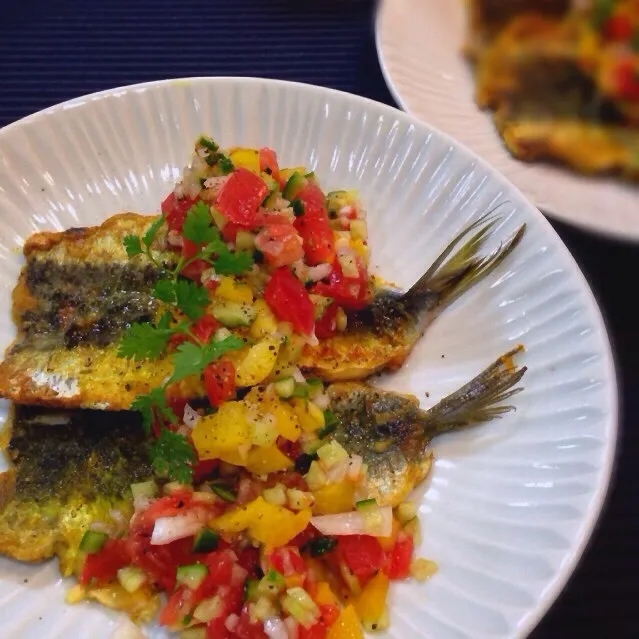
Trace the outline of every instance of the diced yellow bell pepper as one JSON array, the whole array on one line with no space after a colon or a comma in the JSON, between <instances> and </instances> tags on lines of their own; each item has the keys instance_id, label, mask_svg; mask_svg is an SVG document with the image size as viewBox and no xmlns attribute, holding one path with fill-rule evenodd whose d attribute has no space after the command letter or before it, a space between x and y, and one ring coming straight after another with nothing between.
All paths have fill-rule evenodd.
<instances>
[{"instance_id":1,"label":"diced yellow bell pepper","mask_svg":"<svg viewBox=\"0 0 639 639\"><path fill-rule=\"evenodd\" d=\"M265 447L255 447L249 451L246 461L245 466L249 472L258 475L262 475L285 470L289 468L293 465L292 461L278 449L276 445Z\"/></svg>"},{"instance_id":2,"label":"diced yellow bell pepper","mask_svg":"<svg viewBox=\"0 0 639 639\"><path fill-rule=\"evenodd\" d=\"M210 526L221 532L239 532L243 530L248 530L249 534L255 541L272 548L285 545L304 530L310 521L311 515L310 510L305 510L294 513L283 507L272 505L265 501L261 496L244 506L228 512L212 521Z\"/></svg>"},{"instance_id":3,"label":"diced yellow bell pepper","mask_svg":"<svg viewBox=\"0 0 639 639\"><path fill-rule=\"evenodd\" d=\"M251 288L246 284L239 282L234 278L230 276L221 276L218 285L215 290L215 297L240 304L251 304L253 301L253 293Z\"/></svg>"},{"instance_id":4,"label":"diced yellow bell pepper","mask_svg":"<svg viewBox=\"0 0 639 639\"><path fill-rule=\"evenodd\" d=\"M241 401L230 401L222 404L216 413L202 418L197 422L192 431L192 439L200 459L210 459L217 458L226 453L242 450L248 450L251 440L251 429L247 420L246 407Z\"/></svg>"},{"instance_id":5,"label":"diced yellow bell pepper","mask_svg":"<svg viewBox=\"0 0 639 639\"><path fill-rule=\"evenodd\" d=\"M259 175L259 153L257 149L237 147L230 151L229 156L235 167L243 167Z\"/></svg>"},{"instance_id":6,"label":"diced yellow bell pepper","mask_svg":"<svg viewBox=\"0 0 639 639\"><path fill-rule=\"evenodd\" d=\"M273 335L277 329L277 321L271 310L263 299L260 299L255 302L254 306L256 313L256 317L250 329L250 335L256 339L260 339L266 336Z\"/></svg>"},{"instance_id":7,"label":"diced yellow bell pepper","mask_svg":"<svg viewBox=\"0 0 639 639\"><path fill-rule=\"evenodd\" d=\"M363 590L355 599L353 604L358 615L362 623L367 626L376 624L381 618L384 613L386 605L386 601L389 585L389 579L384 573L380 571L371 579L366 584Z\"/></svg>"},{"instance_id":8,"label":"diced yellow bell pepper","mask_svg":"<svg viewBox=\"0 0 639 639\"><path fill-rule=\"evenodd\" d=\"M316 584L314 599L318 605L337 606L339 605L339 601L331 589L329 584L326 582L320 582Z\"/></svg>"},{"instance_id":9,"label":"diced yellow bell pepper","mask_svg":"<svg viewBox=\"0 0 639 639\"><path fill-rule=\"evenodd\" d=\"M281 350L278 362L278 368L283 369L292 365L296 364L299 360L304 349L305 344L305 340L303 336L296 334L287 335L287 341ZM282 322L278 326L278 332L282 328Z\"/></svg>"},{"instance_id":10,"label":"diced yellow bell pepper","mask_svg":"<svg viewBox=\"0 0 639 639\"><path fill-rule=\"evenodd\" d=\"M359 619L353 605L347 605L341 612L339 617L330 627L325 639L364 639L364 637Z\"/></svg>"},{"instance_id":11,"label":"diced yellow bell pepper","mask_svg":"<svg viewBox=\"0 0 639 639\"><path fill-rule=\"evenodd\" d=\"M328 484L314 491L315 503L313 509L315 514L335 514L353 511L354 501L355 486L352 482L344 481L338 483Z\"/></svg>"},{"instance_id":12,"label":"diced yellow bell pepper","mask_svg":"<svg viewBox=\"0 0 639 639\"><path fill-rule=\"evenodd\" d=\"M235 381L237 386L243 387L256 385L267 378L275 366L280 346L280 341L273 338L267 338L251 347L247 355L236 368L236 372Z\"/></svg>"},{"instance_id":13,"label":"diced yellow bell pepper","mask_svg":"<svg viewBox=\"0 0 639 639\"><path fill-rule=\"evenodd\" d=\"M291 406L284 402L274 398L274 406L271 412L274 415L276 428L280 435L286 439L294 442L299 439L301 432L300 425L295 412Z\"/></svg>"},{"instance_id":14,"label":"diced yellow bell pepper","mask_svg":"<svg viewBox=\"0 0 639 639\"><path fill-rule=\"evenodd\" d=\"M291 403L303 432L314 432L323 427L324 425L324 417L322 412L316 405L309 401L302 398L292 398Z\"/></svg>"}]
</instances>

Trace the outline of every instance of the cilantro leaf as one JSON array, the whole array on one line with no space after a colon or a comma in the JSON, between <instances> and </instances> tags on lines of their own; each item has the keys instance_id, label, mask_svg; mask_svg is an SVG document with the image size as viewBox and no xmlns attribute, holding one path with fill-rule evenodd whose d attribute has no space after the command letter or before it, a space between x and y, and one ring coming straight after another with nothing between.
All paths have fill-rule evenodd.
<instances>
[{"instance_id":1,"label":"cilantro leaf","mask_svg":"<svg viewBox=\"0 0 639 639\"><path fill-rule=\"evenodd\" d=\"M175 284L172 280L163 279L156 282L153 289L153 296L157 299L168 304L175 304L176 301Z\"/></svg>"},{"instance_id":2,"label":"cilantro leaf","mask_svg":"<svg viewBox=\"0 0 639 639\"><path fill-rule=\"evenodd\" d=\"M175 303L180 310L191 319L197 320L204 314L205 310L209 303L208 291L204 287L198 286L195 282L185 279L180 279L174 284L175 298Z\"/></svg>"},{"instance_id":3,"label":"cilantro leaf","mask_svg":"<svg viewBox=\"0 0 639 639\"><path fill-rule=\"evenodd\" d=\"M158 231L164 222L165 218L164 215L162 215L154 221L149 227L144 235L142 239L144 246L148 249L151 245L156 236Z\"/></svg>"},{"instance_id":4,"label":"cilantro leaf","mask_svg":"<svg viewBox=\"0 0 639 639\"><path fill-rule=\"evenodd\" d=\"M202 373L206 366L229 351L238 349L244 347L244 341L235 335L231 335L221 340L212 342L203 346L199 346L190 342L180 344L172 357L172 361L174 366L174 371L168 383L177 382L191 375L198 375Z\"/></svg>"},{"instance_id":5,"label":"cilantro leaf","mask_svg":"<svg viewBox=\"0 0 639 639\"><path fill-rule=\"evenodd\" d=\"M168 341L174 331L167 326L169 325L165 322L157 327L149 323L136 323L131 325L124 335L118 349L118 356L124 358L131 358L136 360L151 359L156 359L160 357L166 349Z\"/></svg>"},{"instance_id":6,"label":"cilantro leaf","mask_svg":"<svg viewBox=\"0 0 639 639\"><path fill-rule=\"evenodd\" d=\"M253 258L251 253L247 251L240 251L232 252L225 247L226 250L217 253L217 259L214 260L214 267L217 274L224 275L236 275L244 272L250 269L253 263Z\"/></svg>"},{"instance_id":7,"label":"cilantro leaf","mask_svg":"<svg viewBox=\"0 0 639 639\"><path fill-rule=\"evenodd\" d=\"M226 175L232 172L235 168L233 163L229 157L221 155L217 162L217 166L219 170L222 175Z\"/></svg>"},{"instance_id":8,"label":"cilantro leaf","mask_svg":"<svg viewBox=\"0 0 639 639\"><path fill-rule=\"evenodd\" d=\"M142 417L142 425L147 435L149 434L153 423L158 414L171 423L177 423L177 418L171 409L167 404L163 387L154 388L148 395L138 395L131 405L131 409L140 412Z\"/></svg>"},{"instance_id":9,"label":"cilantro leaf","mask_svg":"<svg viewBox=\"0 0 639 639\"><path fill-rule=\"evenodd\" d=\"M211 242L220 238L217 229L212 226L212 218L208 207L203 201L199 201L188 210L183 227L182 232L183 237L198 244Z\"/></svg>"},{"instance_id":10,"label":"cilantro leaf","mask_svg":"<svg viewBox=\"0 0 639 639\"><path fill-rule=\"evenodd\" d=\"M163 427L158 438L151 446L151 458L154 469L158 474L167 475L172 480L184 484L191 483L193 472L192 464L196 461L195 451L184 436Z\"/></svg>"},{"instance_id":11,"label":"cilantro leaf","mask_svg":"<svg viewBox=\"0 0 639 639\"><path fill-rule=\"evenodd\" d=\"M123 240L123 244L126 250L128 258L130 258L140 254L144 251L141 246L140 238L136 235L126 235Z\"/></svg>"}]
</instances>

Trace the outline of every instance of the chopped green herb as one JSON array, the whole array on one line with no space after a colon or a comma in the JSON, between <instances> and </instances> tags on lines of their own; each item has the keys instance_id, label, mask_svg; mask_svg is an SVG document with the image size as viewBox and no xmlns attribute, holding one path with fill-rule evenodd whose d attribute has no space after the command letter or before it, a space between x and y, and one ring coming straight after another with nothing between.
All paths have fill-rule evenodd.
<instances>
[{"instance_id":1,"label":"chopped green herb","mask_svg":"<svg viewBox=\"0 0 639 639\"><path fill-rule=\"evenodd\" d=\"M141 413L143 422L143 426L147 434L149 434L155 418L159 417L171 423L177 423L177 417L170 407L168 406L164 392L164 387L159 387L151 390L147 395L138 395L131 405L131 409Z\"/></svg>"},{"instance_id":2,"label":"chopped green herb","mask_svg":"<svg viewBox=\"0 0 639 639\"><path fill-rule=\"evenodd\" d=\"M201 201L199 201L188 210L182 230L182 236L186 239L198 244L205 244L219 239L219 234L217 230L213 225L213 222L208 205Z\"/></svg>"},{"instance_id":3,"label":"chopped green herb","mask_svg":"<svg viewBox=\"0 0 639 639\"><path fill-rule=\"evenodd\" d=\"M172 329L156 327L148 323L137 323L131 325L125 333L119 346L118 353L118 357L131 358L136 360L153 359L157 359L165 352L168 342L173 333Z\"/></svg>"},{"instance_id":4,"label":"chopped green herb","mask_svg":"<svg viewBox=\"0 0 639 639\"><path fill-rule=\"evenodd\" d=\"M174 286L175 292L175 303L179 310L193 320L199 319L205 312L205 310L209 303L208 291L203 287L199 286L193 281L185 279L178 279Z\"/></svg>"},{"instance_id":5,"label":"chopped green herb","mask_svg":"<svg viewBox=\"0 0 639 639\"><path fill-rule=\"evenodd\" d=\"M167 475L172 480L185 484L191 483L193 471L192 465L196 462L196 455L193 448L185 437L166 428L162 428L158 438L151 446L151 460L155 471L161 475Z\"/></svg>"},{"instance_id":6,"label":"chopped green herb","mask_svg":"<svg viewBox=\"0 0 639 639\"><path fill-rule=\"evenodd\" d=\"M332 411L328 410L324 410L324 415L325 423L324 427L319 430L317 434L320 439L322 439L326 437L335 431L339 424L339 420Z\"/></svg>"},{"instance_id":7,"label":"chopped green herb","mask_svg":"<svg viewBox=\"0 0 639 639\"><path fill-rule=\"evenodd\" d=\"M143 252L139 236L133 235L126 235L123 241L128 257L130 258L140 254Z\"/></svg>"},{"instance_id":8,"label":"chopped green herb","mask_svg":"<svg viewBox=\"0 0 639 639\"><path fill-rule=\"evenodd\" d=\"M334 549L337 542L335 538L331 537L318 537L308 541L300 547L301 552L307 552L313 557L321 556Z\"/></svg>"},{"instance_id":9,"label":"chopped green herb","mask_svg":"<svg viewBox=\"0 0 639 639\"><path fill-rule=\"evenodd\" d=\"M149 249L159 230L165 220L164 216L162 215L155 220L150 226L142 238L142 241L147 250Z\"/></svg>"},{"instance_id":10,"label":"chopped green herb","mask_svg":"<svg viewBox=\"0 0 639 639\"><path fill-rule=\"evenodd\" d=\"M198 145L203 147L212 153L218 152L219 147L212 139L206 136L200 136L197 143Z\"/></svg>"},{"instance_id":11,"label":"chopped green herb","mask_svg":"<svg viewBox=\"0 0 639 639\"><path fill-rule=\"evenodd\" d=\"M206 366L229 351L238 349L244 346L243 340L235 335L231 335L221 340L216 341L200 346L189 342L180 344L172 357L174 367L174 371L168 383L177 382L191 375L202 373Z\"/></svg>"},{"instance_id":12,"label":"chopped green herb","mask_svg":"<svg viewBox=\"0 0 639 639\"><path fill-rule=\"evenodd\" d=\"M234 492L228 487L220 484L211 484L211 488L215 494L225 501L233 504L236 500L236 496Z\"/></svg>"}]
</instances>

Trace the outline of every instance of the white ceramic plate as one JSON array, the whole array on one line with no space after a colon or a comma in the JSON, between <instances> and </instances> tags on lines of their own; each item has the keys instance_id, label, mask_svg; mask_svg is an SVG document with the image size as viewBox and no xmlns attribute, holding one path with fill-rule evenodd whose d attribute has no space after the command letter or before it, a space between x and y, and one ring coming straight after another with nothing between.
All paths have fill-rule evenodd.
<instances>
[{"instance_id":1,"label":"white ceramic plate","mask_svg":"<svg viewBox=\"0 0 639 639\"><path fill-rule=\"evenodd\" d=\"M594 232L624 240L639 241L639 186L628 185L612 178L583 177L566 169L542 163L524 163L512 157L505 148L493 124L490 113L479 110L474 101L474 81L470 70L460 51L466 34L466 18L463 0L381 0L376 23L376 38L381 67L388 85L399 105L409 113L447 133L466 145L500 171L542 211L565 222Z\"/></svg>"},{"instance_id":2,"label":"white ceramic plate","mask_svg":"<svg viewBox=\"0 0 639 639\"><path fill-rule=\"evenodd\" d=\"M387 387L415 393L427 407L462 384L514 344L523 342L528 349L521 361L530 367L524 379L525 391L516 397L517 412L480 428L440 438L436 446L437 459L430 483L417 491L424 534L420 554L438 562L441 571L426 584L402 583L391 588L392 627L387 636L449 639L526 636L558 594L583 551L604 500L614 455L617 421L615 373L607 336L596 304L580 271L546 220L497 172L450 138L396 110L358 97L316 87L273 81L225 78L169 81L123 88L74 100L11 125L0 132L0 336L4 347L15 332L9 317L10 297L22 261L16 250L33 231L94 224L121 210L155 212L189 157L194 136L208 131L224 145L274 146L284 165L306 164L317 172L324 188L358 188L368 209L374 268L402 286L411 285L458 229L498 202L508 200L498 235L503 238L525 220L529 231L508 263L446 311L433 325L402 370L381 382ZM100 639L110 636L116 616L90 604L67 607L62 601L68 583L58 580L53 563L38 567L0 560L0 626L3 636L29 638L76 637ZM167 636L155 629L150 636Z\"/></svg>"}]
</instances>

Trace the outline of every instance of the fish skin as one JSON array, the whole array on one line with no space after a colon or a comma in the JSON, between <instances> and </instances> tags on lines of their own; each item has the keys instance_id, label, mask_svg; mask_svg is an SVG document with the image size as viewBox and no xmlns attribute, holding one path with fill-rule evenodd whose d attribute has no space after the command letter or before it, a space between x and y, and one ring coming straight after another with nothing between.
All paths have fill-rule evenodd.
<instances>
[{"instance_id":1,"label":"fish skin","mask_svg":"<svg viewBox=\"0 0 639 639\"><path fill-rule=\"evenodd\" d=\"M514 388L526 372L526 367L517 368L511 360L523 348L519 347L501 357L469 382L428 410L422 410L416 397L377 389L357 382L332 383L327 389L331 409L340 422L333 436L351 455L359 454L367 465L368 483L368 497L376 499L379 505L399 505L428 474L433 463L433 453L430 444L432 439L440 434L464 428L496 418L515 408L501 403L523 389Z\"/></svg>"},{"instance_id":2,"label":"fish skin","mask_svg":"<svg viewBox=\"0 0 639 639\"><path fill-rule=\"evenodd\" d=\"M1 475L3 508L0 512L0 553L21 561L36 562L59 556L61 575L66 576L74 572L80 539L90 524L97 521L117 528L129 521L133 511L131 484L153 477L148 452L149 441L142 430L139 414L130 412L114 414L100 411L64 411L27 407L13 407L12 428L7 454L12 465L10 471ZM113 511L121 512L122 521L113 517Z\"/></svg>"},{"instance_id":3,"label":"fish skin","mask_svg":"<svg viewBox=\"0 0 639 639\"><path fill-rule=\"evenodd\" d=\"M327 381L361 380L383 370L395 370L402 366L415 344L423 335L432 322L455 300L495 270L518 246L525 233L525 224L494 251L486 256L479 255L481 248L499 219L493 216L494 209L462 230L449 244L422 277L407 292L380 289L366 308L349 313L346 331L320 341L317 345L305 347L299 365L304 372Z\"/></svg>"}]
</instances>

